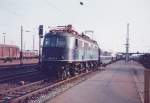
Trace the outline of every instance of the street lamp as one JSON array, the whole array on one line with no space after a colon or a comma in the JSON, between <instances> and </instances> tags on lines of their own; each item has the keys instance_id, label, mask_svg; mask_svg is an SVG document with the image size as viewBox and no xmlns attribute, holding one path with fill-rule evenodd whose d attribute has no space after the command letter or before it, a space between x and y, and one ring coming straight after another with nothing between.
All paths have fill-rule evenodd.
<instances>
[{"instance_id":1,"label":"street lamp","mask_svg":"<svg viewBox=\"0 0 150 103\"><path fill-rule=\"evenodd\" d=\"M2 33L3 35L3 43L5 46L5 34L7 33Z\"/></svg>"},{"instance_id":2,"label":"street lamp","mask_svg":"<svg viewBox=\"0 0 150 103\"><path fill-rule=\"evenodd\" d=\"M33 35L33 39L31 40L33 40L32 44L33 42L33 47L32 48L34 52L35 39L35 35ZM33 32L31 31L27 30L24 32Z\"/></svg>"},{"instance_id":3,"label":"street lamp","mask_svg":"<svg viewBox=\"0 0 150 103\"><path fill-rule=\"evenodd\" d=\"M20 59L20 64L23 64L23 26L21 26L21 46ZM33 34L33 51L34 49L34 43L35 39L34 41L35 38ZM24 31L27 32L31 32L33 31L27 30Z\"/></svg>"},{"instance_id":4,"label":"street lamp","mask_svg":"<svg viewBox=\"0 0 150 103\"><path fill-rule=\"evenodd\" d=\"M35 40L35 35L33 35L33 50L34 52L34 48Z\"/></svg>"}]
</instances>

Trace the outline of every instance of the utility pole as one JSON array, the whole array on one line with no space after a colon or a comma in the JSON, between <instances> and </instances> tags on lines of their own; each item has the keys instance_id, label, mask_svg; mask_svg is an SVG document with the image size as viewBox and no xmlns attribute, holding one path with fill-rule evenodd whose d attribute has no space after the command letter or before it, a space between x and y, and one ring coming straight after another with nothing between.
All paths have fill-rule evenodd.
<instances>
[{"instance_id":1,"label":"utility pole","mask_svg":"<svg viewBox=\"0 0 150 103\"><path fill-rule=\"evenodd\" d=\"M129 26L130 24L128 22L127 27L127 31L126 44L126 55L125 62L128 62L129 58Z\"/></svg>"},{"instance_id":2,"label":"utility pole","mask_svg":"<svg viewBox=\"0 0 150 103\"><path fill-rule=\"evenodd\" d=\"M34 46L35 40L35 36L33 34L33 52L34 50Z\"/></svg>"},{"instance_id":3,"label":"utility pole","mask_svg":"<svg viewBox=\"0 0 150 103\"><path fill-rule=\"evenodd\" d=\"M23 26L21 26L21 46L20 59L20 63L22 66L23 62Z\"/></svg>"},{"instance_id":4,"label":"utility pole","mask_svg":"<svg viewBox=\"0 0 150 103\"><path fill-rule=\"evenodd\" d=\"M5 34L3 38L4 38L4 46L5 44Z\"/></svg>"}]
</instances>

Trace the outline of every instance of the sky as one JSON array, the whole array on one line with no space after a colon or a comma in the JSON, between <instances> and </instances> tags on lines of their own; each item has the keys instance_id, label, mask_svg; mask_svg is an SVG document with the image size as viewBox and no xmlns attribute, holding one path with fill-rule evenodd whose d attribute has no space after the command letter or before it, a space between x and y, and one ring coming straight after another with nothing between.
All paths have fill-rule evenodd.
<instances>
[{"instance_id":1,"label":"sky","mask_svg":"<svg viewBox=\"0 0 150 103\"><path fill-rule=\"evenodd\" d=\"M48 27L61 25L65 25L72 24L75 29L80 33L85 31L90 30L94 31L94 33L89 35L89 36L97 41L100 47L104 50L116 52L124 52L125 50L126 35L127 29L127 23L130 23L129 30L130 43L130 47L129 51L132 52L140 51L141 52L150 52L150 0L5 0L0 0L0 44L3 44L3 37L5 32L5 36L6 40L6 44L12 44L20 46L20 30L21 24L23 27L23 43L25 49L32 49L33 45L33 34L35 37L35 48L38 49L38 25L44 25L44 32L48 32ZM85 4L80 6L80 1L81 1ZM29 32L25 32L28 30Z\"/></svg>"}]
</instances>

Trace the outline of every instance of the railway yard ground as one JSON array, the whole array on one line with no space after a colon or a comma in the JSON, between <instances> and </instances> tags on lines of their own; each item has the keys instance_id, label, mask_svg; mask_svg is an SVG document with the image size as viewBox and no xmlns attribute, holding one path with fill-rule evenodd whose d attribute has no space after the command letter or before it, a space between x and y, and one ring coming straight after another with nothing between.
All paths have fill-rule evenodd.
<instances>
[{"instance_id":1,"label":"railway yard ground","mask_svg":"<svg viewBox=\"0 0 150 103\"><path fill-rule=\"evenodd\" d=\"M54 79L56 78L50 78L46 75L33 68L16 69L16 70L11 69L7 71L0 71L0 103L6 102L17 103L25 103L29 102L40 103L141 103L143 102L144 88L144 67L138 63L133 61L126 63L122 60L116 62L112 64L110 64L105 67L99 67L99 70L91 73L82 74L81 76L77 76L60 82L61 81Z\"/></svg>"}]
</instances>

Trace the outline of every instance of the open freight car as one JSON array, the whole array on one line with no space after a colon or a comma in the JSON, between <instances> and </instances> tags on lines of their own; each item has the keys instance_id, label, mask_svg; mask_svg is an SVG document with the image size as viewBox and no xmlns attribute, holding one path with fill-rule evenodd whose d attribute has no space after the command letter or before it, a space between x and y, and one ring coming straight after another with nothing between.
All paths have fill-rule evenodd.
<instances>
[{"instance_id":1,"label":"open freight car","mask_svg":"<svg viewBox=\"0 0 150 103\"><path fill-rule=\"evenodd\" d=\"M14 59L19 58L20 54L20 51L18 46L12 45L6 45L0 44L0 59L3 60L10 60Z\"/></svg>"}]
</instances>

